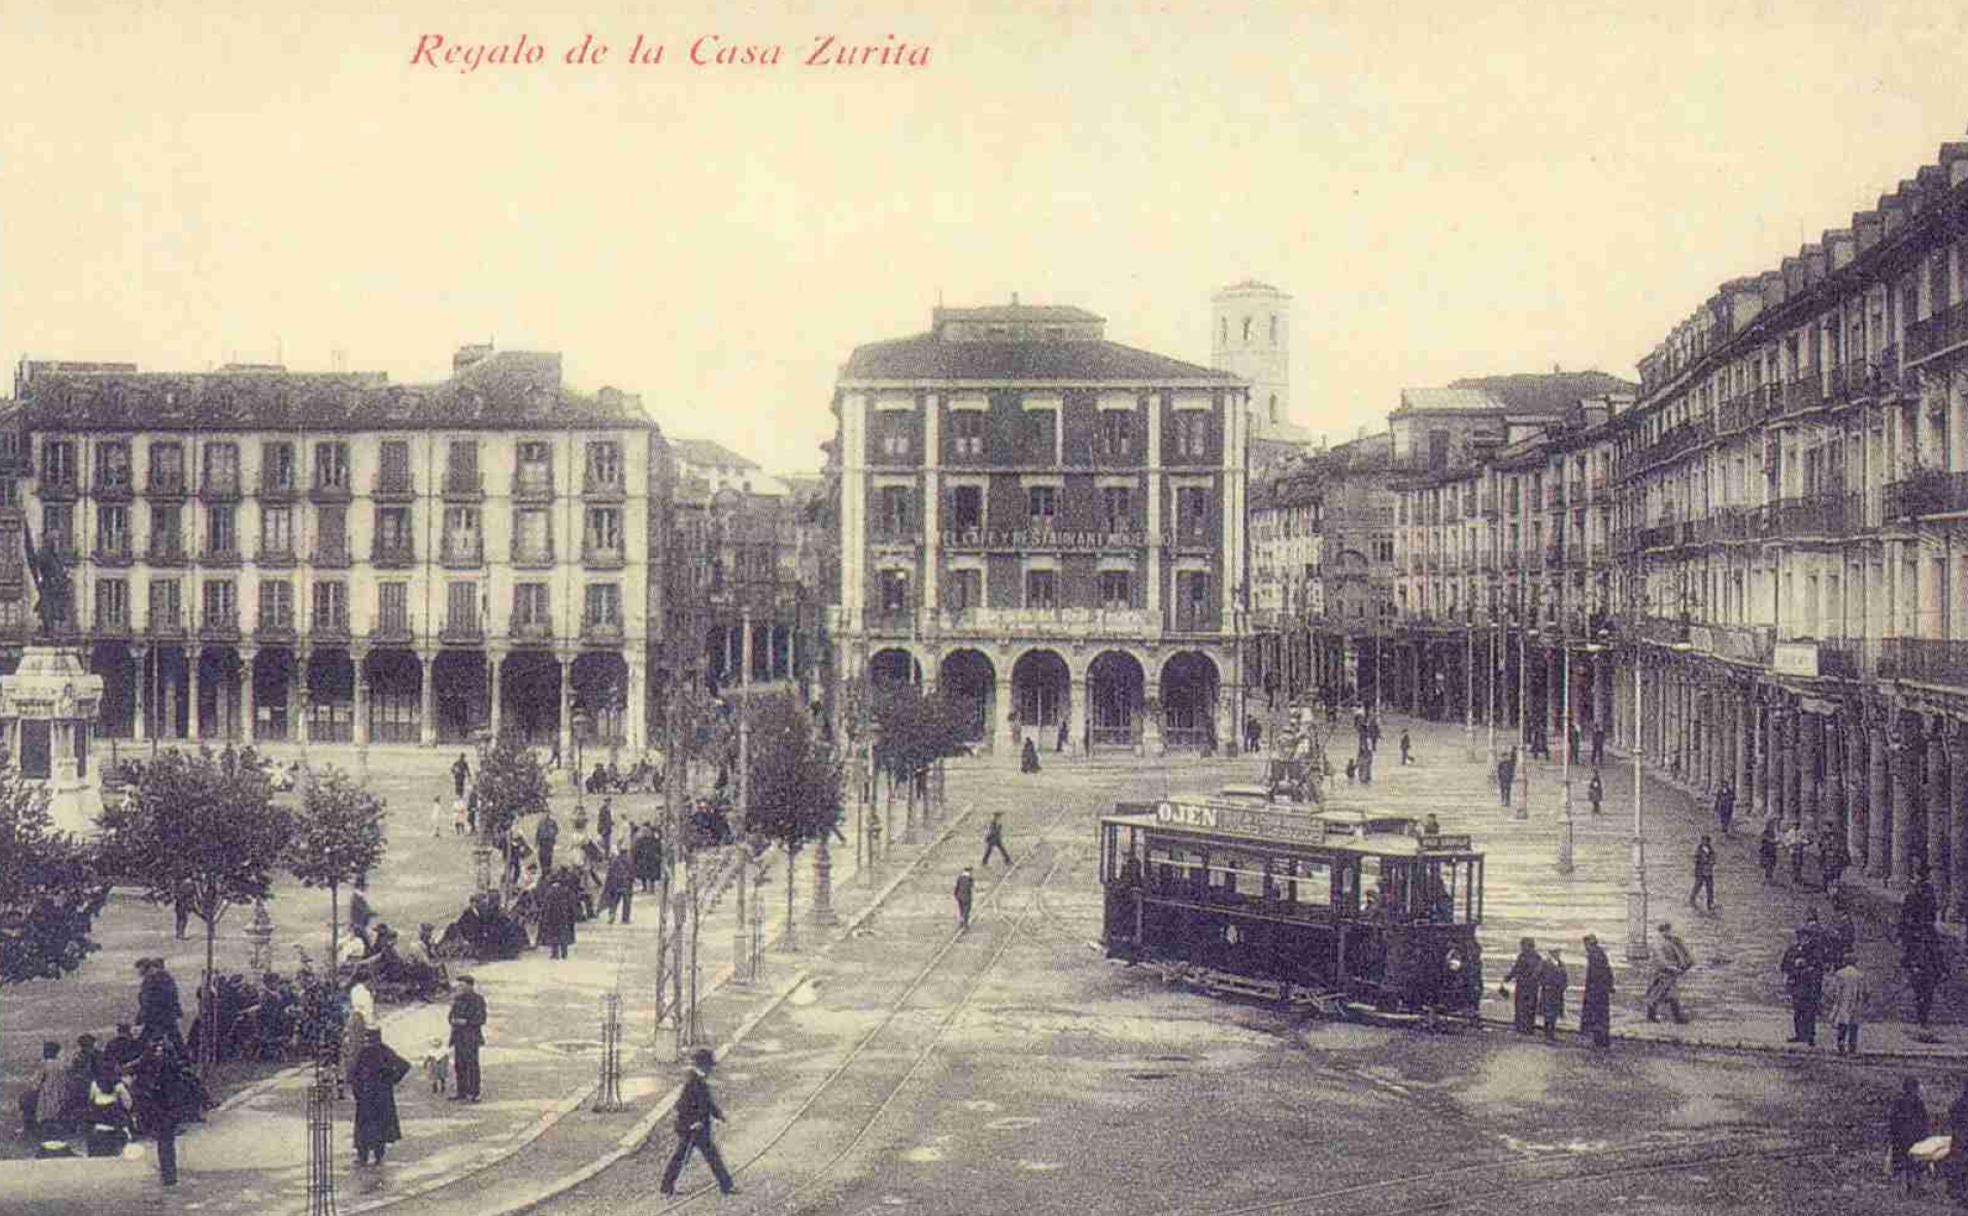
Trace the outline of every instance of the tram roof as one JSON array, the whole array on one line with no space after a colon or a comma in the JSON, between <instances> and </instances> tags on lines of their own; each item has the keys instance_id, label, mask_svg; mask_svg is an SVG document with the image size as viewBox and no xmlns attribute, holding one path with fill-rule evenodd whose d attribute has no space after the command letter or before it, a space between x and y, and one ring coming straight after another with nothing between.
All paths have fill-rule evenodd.
<instances>
[{"instance_id":1,"label":"tram roof","mask_svg":"<svg viewBox=\"0 0 1968 1216\"><path fill-rule=\"evenodd\" d=\"M1376 816L1360 811L1324 811L1312 813L1294 809L1206 799L1174 799L1152 804L1134 804L1102 818L1102 823L1151 829L1168 834L1260 843L1319 851L1398 857L1476 855L1468 835L1418 837L1407 831L1374 831L1372 825L1387 821L1412 822L1402 816Z\"/></svg>"}]
</instances>

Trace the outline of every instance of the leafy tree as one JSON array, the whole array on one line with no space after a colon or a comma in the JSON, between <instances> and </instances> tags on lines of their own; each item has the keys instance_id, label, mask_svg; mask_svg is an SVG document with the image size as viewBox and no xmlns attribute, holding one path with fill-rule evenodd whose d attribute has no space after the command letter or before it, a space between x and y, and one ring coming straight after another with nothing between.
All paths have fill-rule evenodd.
<instances>
[{"instance_id":1,"label":"leafy tree","mask_svg":"<svg viewBox=\"0 0 1968 1216\"><path fill-rule=\"evenodd\" d=\"M937 761L963 752L968 718L960 704L945 695L926 696L910 684L878 688L874 694L872 716L876 733L875 764L888 777L891 799L896 783L906 788L911 819L916 805L917 780Z\"/></svg>"},{"instance_id":2,"label":"leafy tree","mask_svg":"<svg viewBox=\"0 0 1968 1216\"><path fill-rule=\"evenodd\" d=\"M330 969L339 958L339 886L355 882L380 864L386 848L383 801L354 783L345 771L330 765L309 784L303 796L287 858L287 869L307 888L327 887L331 897Z\"/></svg>"},{"instance_id":3,"label":"leafy tree","mask_svg":"<svg viewBox=\"0 0 1968 1216\"><path fill-rule=\"evenodd\" d=\"M811 720L790 694L782 693L754 700L749 717L748 770L750 807L747 826L754 832L782 846L786 859L786 906L788 933L793 923L795 861L801 848L833 831L842 816L840 766L827 755L814 736Z\"/></svg>"},{"instance_id":4,"label":"leafy tree","mask_svg":"<svg viewBox=\"0 0 1968 1216\"><path fill-rule=\"evenodd\" d=\"M18 770L0 752L0 984L57 978L76 969L98 946L92 937L93 921L105 903L110 889L90 847L72 836L54 830L46 788L23 780Z\"/></svg>"},{"instance_id":5,"label":"leafy tree","mask_svg":"<svg viewBox=\"0 0 1968 1216\"><path fill-rule=\"evenodd\" d=\"M197 752L165 751L148 765L134 793L123 806L106 809L102 817L104 859L112 870L142 887L145 899L154 903L172 903L183 889L190 897L191 910L206 927L205 993L211 993L217 928L227 908L268 899L275 873L287 857L294 830L292 813L276 805L269 775L251 748L217 759L208 748ZM201 1045L208 1062L215 1057L216 1018L206 1018L207 1042Z\"/></svg>"},{"instance_id":6,"label":"leafy tree","mask_svg":"<svg viewBox=\"0 0 1968 1216\"><path fill-rule=\"evenodd\" d=\"M481 752L476 788L478 799L478 823L487 839L496 842L504 839L519 818L545 812L548 807L548 785L545 773L538 760L514 735L505 734Z\"/></svg>"}]
</instances>

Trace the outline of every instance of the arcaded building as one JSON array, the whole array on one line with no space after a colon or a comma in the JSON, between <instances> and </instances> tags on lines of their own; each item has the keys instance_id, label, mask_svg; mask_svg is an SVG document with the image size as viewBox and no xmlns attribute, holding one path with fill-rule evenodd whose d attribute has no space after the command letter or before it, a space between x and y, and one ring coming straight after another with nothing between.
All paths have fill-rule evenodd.
<instances>
[{"instance_id":1,"label":"arcaded building","mask_svg":"<svg viewBox=\"0 0 1968 1216\"><path fill-rule=\"evenodd\" d=\"M533 744L571 746L576 723L586 741L643 743L650 683L650 622L661 622L660 580L651 581L651 486L664 455L662 438L635 398L612 389L580 395L562 385L559 355L469 347L456 353L453 377L436 384L390 385L381 374L300 374L276 367L232 367L209 373L145 373L129 365L23 364L17 377L23 452L18 498L36 544L55 544L68 558L75 596L71 635L106 682L100 733L111 738L447 745L506 730ZM20 538L0 535L0 553L17 562Z\"/></svg>"},{"instance_id":2,"label":"arcaded building","mask_svg":"<svg viewBox=\"0 0 1968 1216\"><path fill-rule=\"evenodd\" d=\"M840 600L830 627L838 677L918 681L960 695L970 705L979 742L1010 751L1022 737L1075 750L1234 747L1242 716L1248 387L1231 374L1108 341L1103 318L1077 308L1019 305L935 310L928 333L857 347L842 370L833 401L838 423L831 454L840 495Z\"/></svg>"}]
</instances>

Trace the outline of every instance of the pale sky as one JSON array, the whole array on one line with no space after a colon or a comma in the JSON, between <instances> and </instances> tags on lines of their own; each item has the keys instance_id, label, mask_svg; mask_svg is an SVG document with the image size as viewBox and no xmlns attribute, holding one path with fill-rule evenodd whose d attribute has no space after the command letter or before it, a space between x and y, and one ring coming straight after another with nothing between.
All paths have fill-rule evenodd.
<instances>
[{"instance_id":1,"label":"pale sky","mask_svg":"<svg viewBox=\"0 0 1968 1216\"><path fill-rule=\"evenodd\" d=\"M1106 316L1114 340L1207 363L1210 292L1251 276L1293 293L1292 416L1339 439L1383 422L1400 389L1481 373L1596 367L1622 375L1723 280L1763 270L1874 202L1968 127L1968 5L1954 2L1701 4L1158 4L678 5L394 5L395 15L282 13L283 4L8 2L0 24L0 358L130 359L149 370L202 370L230 360L379 369L401 382L442 378L461 342L563 351L570 384L639 391L668 433L719 438L779 472L817 467L836 369L856 344L923 331L934 303L1074 303ZM799 63L817 35L929 45L926 68L809 68ZM411 54L429 32L456 44L539 43L546 61L532 67L412 68ZM691 67L684 52L701 35L784 47L780 67ZM561 56L588 33L614 48L602 66L568 67ZM667 47L660 67L625 63L636 34Z\"/></svg>"}]
</instances>

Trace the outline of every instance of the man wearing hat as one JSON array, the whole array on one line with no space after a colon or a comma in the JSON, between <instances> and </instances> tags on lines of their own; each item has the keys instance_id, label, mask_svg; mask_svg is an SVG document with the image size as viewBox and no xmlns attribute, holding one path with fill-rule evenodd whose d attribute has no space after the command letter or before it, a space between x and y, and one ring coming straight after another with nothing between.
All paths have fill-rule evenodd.
<instances>
[{"instance_id":1,"label":"man wearing hat","mask_svg":"<svg viewBox=\"0 0 1968 1216\"><path fill-rule=\"evenodd\" d=\"M1560 947L1549 947L1538 978L1538 1006L1544 1037L1547 1042L1555 1042L1557 1022L1564 1016L1564 997L1569 984L1569 974L1562 960Z\"/></svg>"},{"instance_id":2,"label":"man wearing hat","mask_svg":"<svg viewBox=\"0 0 1968 1216\"><path fill-rule=\"evenodd\" d=\"M1665 1004L1676 1023L1683 1023L1687 1021L1678 1000L1677 993L1679 978L1693 966L1693 956L1683 941L1673 933L1670 922L1661 922L1657 928L1659 940L1655 948L1654 970L1645 1002L1646 1016L1650 1022L1658 1020L1657 1013L1659 1006Z\"/></svg>"},{"instance_id":3,"label":"man wearing hat","mask_svg":"<svg viewBox=\"0 0 1968 1216\"><path fill-rule=\"evenodd\" d=\"M1580 1011L1580 1032L1589 1035L1594 1046L1600 1048L1608 1047L1610 1042L1610 1008L1614 985L1614 975L1608 958L1595 935L1587 934L1583 940L1587 961Z\"/></svg>"},{"instance_id":4,"label":"man wearing hat","mask_svg":"<svg viewBox=\"0 0 1968 1216\"><path fill-rule=\"evenodd\" d=\"M736 1193L737 1189L712 1139L712 1122L724 1120L724 1116L712 1097L706 1077L715 1065L715 1056L710 1050L700 1048L693 1054L691 1069L675 1109L678 1145L664 1172L661 1182L661 1193L666 1196L674 1194L676 1181L693 1146L702 1154L723 1193L727 1195Z\"/></svg>"},{"instance_id":5,"label":"man wearing hat","mask_svg":"<svg viewBox=\"0 0 1968 1216\"><path fill-rule=\"evenodd\" d=\"M451 1004L448 1016L456 1085L450 1100L478 1102L480 1098L479 1050L484 1041L483 1028L487 1019L487 1007L483 996L476 992L474 976L465 975L458 978L460 991Z\"/></svg>"}]
</instances>

